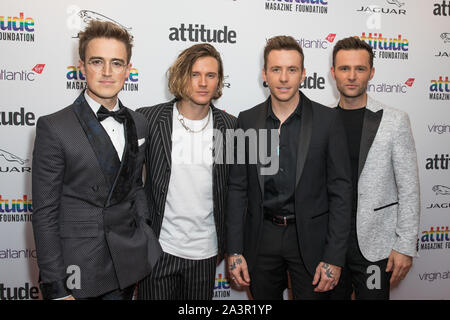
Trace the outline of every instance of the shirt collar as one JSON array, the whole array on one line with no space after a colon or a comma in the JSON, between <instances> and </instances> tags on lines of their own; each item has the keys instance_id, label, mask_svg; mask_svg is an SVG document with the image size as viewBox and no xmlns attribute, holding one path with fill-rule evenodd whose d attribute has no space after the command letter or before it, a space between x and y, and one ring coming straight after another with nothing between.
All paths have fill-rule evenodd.
<instances>
[{"instance_id":1,"label":"shirt collar","mask_svg":"<svg viewBox=\"0 0 450 320\"><path fill-rule=\"evenodd\" d=\"M100 109L101 105L101 104L97 102L88 95L87 90L84 92L84 96L86 100L86 101L94 113L95 114L97 114L97 111ZM119 100L117 99L116 103L112 111L118 111L119 109Z\"/></svg>"},{"instance_id":2,"label":"shirt collar","mask_svg":"<svg viewBox=\"0 0 450 320\"><path fill-rule=\"evenodd\" d=\"M268 102L268 106L266 119L269 117L271 117L276 120L278 120L277 116L274 113L272 107L271 98L269 98ZM299 102L293 113L299 116L301 116L301 112L302 104L303 100L301 94L300 97ZM291 115L292 117L292 114Z\"/></svg>"}]
</instances>

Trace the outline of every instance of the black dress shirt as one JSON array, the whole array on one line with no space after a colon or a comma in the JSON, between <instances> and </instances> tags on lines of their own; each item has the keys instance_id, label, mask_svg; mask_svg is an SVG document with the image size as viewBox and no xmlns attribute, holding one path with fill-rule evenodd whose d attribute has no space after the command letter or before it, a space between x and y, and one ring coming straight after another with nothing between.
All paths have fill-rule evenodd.
<instances>
[{"instance_id":1,"label":"black dress shirt","mask_svg":"<svg viewBox=\"0 0 450 320\"><path fill-rule=\"evenodd\" d=\"M346 133L349 150L349 154L351 163L352 179L353 194L352 211L352 229L355 229L356 223L356 218L358 195L358 174L359 160L360 146L364 116L366 108L362 108L353 110L342 109L339 105L338 109L344 124Z\"/></svg>"},{"instance_id":2,"label":"black dress shirt","mask_svg":"<svg viewBox=\"0 0 450 320\"><path fill-rule=\"evenodd\" d=\"M279 157L279 171L274 175L266 175L264 178L264 200L263 204L266 212L273 215L287 216L295 213L294 206L294 200L296 177L297 152L301 123L301 108L302 102L301 98L297 107L281 126L279 140L279 148L277 148ZM273 112L270 100L267 112L266 127L268 130L280 128L280 121ZM270 145L270 134L268 134L268 150L271 150Z\"/></svg>"}]
</instances>

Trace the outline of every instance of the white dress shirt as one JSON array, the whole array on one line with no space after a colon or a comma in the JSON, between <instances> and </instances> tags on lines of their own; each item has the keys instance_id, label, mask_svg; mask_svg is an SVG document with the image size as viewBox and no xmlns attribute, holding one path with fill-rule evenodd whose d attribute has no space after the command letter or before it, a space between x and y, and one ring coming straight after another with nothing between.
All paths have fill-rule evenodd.
<instances>
[{"instance_id":1,"label":"white dress shirt","mask_svg":"<svg viewBox=\"0 0 450 320\"><path fill-rule=\"evenodd\" d=\"M121 162L125 145L125 141L124 124L117 122L113 117L109 117L100 122L103 127L107 133L110 138L115 149ZM95 115L97 115L97 111L100 109L101 105L90 97L87 93L87 91L85 91L84 95L88 104L91 108ZM119 104L118 99L112 111L119 111Z\"/></svg>"}]
</instances>

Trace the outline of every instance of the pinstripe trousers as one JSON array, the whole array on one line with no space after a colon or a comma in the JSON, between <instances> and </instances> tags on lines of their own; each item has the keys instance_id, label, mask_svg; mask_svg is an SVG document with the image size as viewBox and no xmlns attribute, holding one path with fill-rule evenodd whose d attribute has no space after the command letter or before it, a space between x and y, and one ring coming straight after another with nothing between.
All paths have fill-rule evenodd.
<instances>
[{"instance_id":1,"label":"pinstripe trousers","mask_svg":"<svg viewBox=\"0 0 450 320\"><path fill-rule=\"evenodd\" d=\"M211 258L200 260L191 260L177 257L164 252L154 267L151 274L139 282L137 300L211 300L213 296L217 256Z\"/></svg>"}]
</instances>

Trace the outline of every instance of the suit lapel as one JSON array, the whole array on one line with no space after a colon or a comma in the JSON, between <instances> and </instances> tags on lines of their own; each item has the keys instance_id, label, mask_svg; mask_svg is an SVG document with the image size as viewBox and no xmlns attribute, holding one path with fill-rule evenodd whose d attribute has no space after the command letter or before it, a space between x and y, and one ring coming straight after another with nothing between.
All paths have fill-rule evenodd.
<instances>
[{"instance_id":1,"label":"suit lapel","mask_svg":"<svg viewBox=\"0 0 450 320\"><path fill-rule=\"evenodd\" d=\"M110 188L113 184L118 171L121 165L120 160L110 138L86 101L84 97L84 91L75 101L73 109L82 127L95 154L101 169Z\"/></svg>"},{"instance_id":2,"label":"suit lapel","mask_svg":"<svg viewBox=\"0 0 450 320\"><path fill-rule=\"evenodd\" d=\"M255 116L255 128L257 136L257 146L258 147L253 150L259 150L260 143L260 139L259 130L262 129L267 130L266 121L270 100L270 96L262 106L262 112L258 112ZM262 199L264 199L264 175L261 174L261 170L263 166L260 161L259 157L259 153L258 156L258 160L256 164L256 168L257 172L258 180L260 187L261 191ZM249 150L250 152L251 148L249 145ZM262 143L266 143L265 141Z\"/></svg>"},{"instance_id":3,"label":"suit lapel","mask_svg":"<svg viewBox=\"0 0 450 320\"><path fill-rule=\"evenodd\" d=\"M160 141L162 142L167 163L169 168L171 168L172 141L173 122L173 106L177 99L173 99L169 104L167 104L161 112L160 118L158 122L159 129L159 133L161 137Z\"/></svg>"},{"instance_id":4,"label":"suit lapel","mask_svg":"<svg viewBox=\"0 0 450 320\"><path fill-rule=\"evenodd\" d=\"M311 138L313 117L312 110L312 104L310 100L304 95L300 92L301 98L303 100L302 104L301 117L301 122L300 135L298 145L297 153L296 174L296 187L300 180L305 164Z\"/></svg>"},{"instance_id":5,"label":"suit lapel","mask_svg":"<svg viewBox=\"0 0 450 320\"><path fill-rule=\"evenodd\" d=\"M358 169L358 180L366 161L368 153L371 147L374 140L382 118L383 110L381 109L376 112L370 110L368 106L364 115L363 125L360 146L359 160Z\"/></svg>"},{"instance_id":6,"label":"suit lapel","mask_svg":"<svg viewBox=\"0 0 450 320\"><path fill-rule=\"evenodd\" d=\"M120 167L116 175L114 183L112 187L108 198L107 205L120 203L127 195L132 188L134 179L134 173L138 151L138 141L136 125L130 113L129 113L127 108L125 113L126 119L124 123L125 141L124 153L122 159ZM122 104L119 99L119 108L125 108Z\"/></svg>"}]
</instances>

